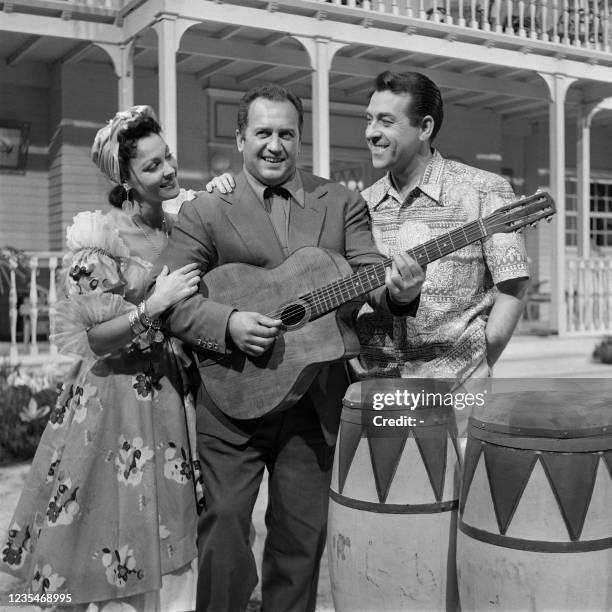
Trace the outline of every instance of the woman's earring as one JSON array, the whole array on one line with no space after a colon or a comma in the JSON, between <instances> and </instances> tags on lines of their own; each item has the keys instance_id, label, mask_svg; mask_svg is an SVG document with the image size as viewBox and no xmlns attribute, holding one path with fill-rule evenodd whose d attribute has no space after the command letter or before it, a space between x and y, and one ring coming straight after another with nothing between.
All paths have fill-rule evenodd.
<instances>
[{"instance_id":1,"label":"woman's earring","mask_svg":"<svg viewBox=\"0 0 612 612\"><path fill-rule=\"evenodd\" d=\"M130 190L128 186L123 184L123 188L125 192L125 198L123 204L123 208L125 209L131 207L132 204L130 198Z\"/></svg>"}]
</instances>

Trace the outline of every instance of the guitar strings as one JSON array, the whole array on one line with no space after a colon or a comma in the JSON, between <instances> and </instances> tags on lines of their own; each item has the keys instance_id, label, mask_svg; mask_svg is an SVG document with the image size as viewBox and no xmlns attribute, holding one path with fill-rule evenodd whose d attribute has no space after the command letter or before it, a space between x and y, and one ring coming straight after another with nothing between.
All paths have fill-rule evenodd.
<instances>
[{"instance_id":1,"label":"guitar strings","mask_svg":"<svg viewBox=\"0 0 612 612\"><path fill-rule=\"evenodd\" d=\"M393 262L392 258L385 258L381 263L371 265L349 276L336 280L301 297L308 305L317 309L314 316L319 316L343 303L347 299L338 299L338 292L342 298L352 299L384 284L385 270ZM417 261L422 261L424 255L428 263L458 249L468 245L486 236L482 229L479 219L438 237L433 238L426 242L406 252L414 256ZM302 311L303 306L292 304L282 309L278 308L266 315L274 318L295 316ZM459 243L463 243L460 247L456 247L454 239L458 239ZM437 251L429 254L430 248ZM450 244L450 249L448 243L443 240L448 240ZM367 280L368 289L364 284ZM358 287L354 286L358 281Z\"/></svg>"},{"instance_id":2,"label":"guitar strings","mask_svg":"<svg viewBox=\"0 0 612 612\"><path fill-rule=\"evenodd\" d=\"M392 258L387 258L381 262L368 266L363 270L338 280L301 297L302 300L315 309L314 315L319 316L333 309L349 299L356 297L384 284L385 270L392 262ZM448 233L431 239L423 244L407 251L419 262L424 254L427 264L445 255L468 245L496 232L498 228L508 227L507 222L502 221L495 223L494 219L498 217L503 218L503 211L496 211L484 218L480 218ZM541 192L515 202L513 210L537 200L544 200L540 211L532 210L531 214L538 214L543 218L553 213L554 209L550 207L550 199L547 193ZM301 305L290 305L282 309L278 308L267 316L278 319L282 315L295 316L305 308ZM523 211L521 220L526 221L530 213ZM440 247L441 240L450 240L450 250L447 243L441 242L446 252ZM429 247L434 247L439 251L430 255ZM453 239L458 239L464 243L457 247ZM483 221L487 221L488 233L484 228ZM364 283L367 279L370 288L365 288ZM337 297L340 291L341 299Z\"/></svg>"}]
</instances>

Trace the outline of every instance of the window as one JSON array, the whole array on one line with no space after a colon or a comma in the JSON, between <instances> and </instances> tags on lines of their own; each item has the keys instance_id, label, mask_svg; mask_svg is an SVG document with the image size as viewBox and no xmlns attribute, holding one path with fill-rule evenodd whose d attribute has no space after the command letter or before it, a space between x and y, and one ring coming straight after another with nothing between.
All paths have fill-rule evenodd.
<instances>
[{"instance_id":1,"label":"window","mask_svg":"<svg viewBox=\"0 0 612 612\"><path fill-rule=\"evenodd\" d=\"M591 245L595 247L612 247L612 179L597 179L590 182L590 196L589 200L590 220L590 233ZM578 243L578 211L577 184L575 178L567 178L566 183L566 246L576 247Z\"/></svg>"}]
</instances>

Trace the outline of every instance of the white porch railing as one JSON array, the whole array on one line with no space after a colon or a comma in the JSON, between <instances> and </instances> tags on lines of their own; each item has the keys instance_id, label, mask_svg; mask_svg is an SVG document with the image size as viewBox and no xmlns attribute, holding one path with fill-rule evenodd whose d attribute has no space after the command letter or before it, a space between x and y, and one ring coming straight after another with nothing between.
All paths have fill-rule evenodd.
<instances>
[{"instance_id":1,"label":"white porch railing","mask_svg":"<svg viewBox=\"0 0 612 612\"><path fill-rule=\"evenodd\" d=\"M368 12L375 12L429 20L476 30L507 34L516 37L562 44L585 48L610 51L610 19L609 0L513 0L318 0L319 2L359 9Z\"/></svg>"},{"instance_id":2,"label":"white porch railing","mask_svg":"<svg viewBox=\"0 0 612 612\"><path fill-rule=\"evenodd\" d=\"M612 328L612 262L604 259L586 259L578 258L568 260L566 279L566 299L568 332L586 332L593 331L610 332Z\"/></svg>"},{"instance_id":3,"label":"white porch railing","mask_svg":"<svg viewBox=\"0 0 612 612\"><path fill-rule=\"evenodd\" d=\"M515 0L319 0L320 2L370 11L423 19L480 30L508 34L525 38L570 44L574 46L610 51L610 21L609 0Z\"/></svg>"},{"instance_id":4,"label":"white porch railing","mask_svg":"<svg viewBox=\"0 0 612 612\"><path fill-rule=\"evenodd\" d=\"M23 317L23 341L26 347L26 355L32 358L38 356L39 352L37 337L39 322L43 315L48 317L49 327L49 335L55 332L55 313L54 306L57 300L56 273L61 262L62 252L27 252L29 268L29 285L28 296L22 305L18 307L17 274L18 265L16 260L10 260L9 297L9 314L10 336L9 359L14 362L21 357L17 341L17 323L19 315ZM48 290L40 284L39 273L48 274ZM49 351L52 356L57 355L57 347L50 343Z\"/></svg>"},{"instance_id":5,"label":"white porch railing","mask_svg":"<svg viewBox=\"0 0 612 612\"><path fill-rule=\"evenodd\" d=\"M317 3L350 9L357 9L365 13L395 15L431 21L476 30L498 33L520 38L563 44L569 46L610 52L610 0L309 0L305 5ZM69 6L120 12L128 8L142 4L145 0L62 0L49 0L49 5L56 7L64 3ZM239 5L265 7L260 0L239 0ZM282 9L283 0L276 0L268 3ZM44 0L31 0L36 7L44 7Z\"/></svg>"}]
</instances>

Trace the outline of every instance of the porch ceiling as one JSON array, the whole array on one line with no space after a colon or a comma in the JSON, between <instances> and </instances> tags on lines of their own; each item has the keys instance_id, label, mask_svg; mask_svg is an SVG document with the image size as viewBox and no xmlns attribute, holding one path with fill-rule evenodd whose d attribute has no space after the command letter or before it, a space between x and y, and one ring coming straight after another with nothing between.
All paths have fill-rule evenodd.
<instances>
[{"instance_id":1,"label":"porch ceiling","mask_svg":"<svg viewBox=\"0 0 612 612\"><path fill-rule=\"evenodd\" d=\"M511 68L418 52L404 51L352 44L344 47L334 57L330 73L331 98L335 101L362 104L366 98L374 76L385 69L400 71L415 70L427 74L440 86L446 103L491 111L508 118L546 116L548 112L548 91L542 79L535 72L519 67ZM299 41L281 32L209 22L204 22L191 28L183 35L177 55L178 73L188 74L199 80L203 87L221 87L245 89L268 81L294 87L300 95L310 96L311 72L307 55ZM110 59L103 50L91 43L49 36L37 36L4 32L0 42L0 63L18 68L21 62L33 62L51 65L57 63L78 63L84 60L110 64ZM565 109L569 116L575 115L578 105L612 95L612 84L584 83L570 88ZM134 51L134 62L137 69L157 69L157 34L150 28L137 39ZM483 61L487 50L483 48Z\"/></svg>"}]
</instances>

